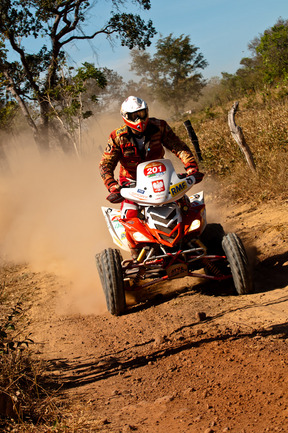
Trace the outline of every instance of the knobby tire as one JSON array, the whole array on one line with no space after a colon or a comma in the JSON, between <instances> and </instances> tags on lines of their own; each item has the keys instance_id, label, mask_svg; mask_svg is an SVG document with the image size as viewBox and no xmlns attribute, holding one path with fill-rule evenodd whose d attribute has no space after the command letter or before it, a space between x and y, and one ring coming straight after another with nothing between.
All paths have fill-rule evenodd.
<instances>
[{"instance_id":1,"label":"knobby tire","mask_svg":"<svg viewBox=\"0 0 288 433\"><path fill-rule=\"evenodd\" d=\"M252 293L254 288L248 260L246 252L241 240L235 233L229 233L225 235L222 242L222 246L228 261L232 275L235 288L238 294L240 295Z\"/></svg>"},{"instance_id":2,"label":"knobby tire","mask_svg":"<svg viewBox=\"0 0 288 433\"><path fill-rule=\"evenodd\" d=\"M102 252L101 261L104 283L104 290L108 311L112 314L117 316L122 314L125 310L126 306L125 297L123 277L121 265L122 258L119 251L120 250L109 248Z\"/></svg>"}]
</instances>

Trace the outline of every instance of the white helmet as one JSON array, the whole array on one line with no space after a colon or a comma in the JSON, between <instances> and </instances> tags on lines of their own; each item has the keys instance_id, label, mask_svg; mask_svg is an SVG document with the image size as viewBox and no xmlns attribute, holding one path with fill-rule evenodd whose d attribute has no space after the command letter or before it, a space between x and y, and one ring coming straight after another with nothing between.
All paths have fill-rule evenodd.
<instances>
[{"instance_id":1,"label":"white helmet","mask_svg":"<svg viewBox=\"0 0 288 433\"><path fill-rule=\"evenodd\" d=\"M121 111L120 112L125 123L128 127L139 133L143 133L145 130L149 119L148 114L148 107L145 101L140 98L133 96L129 96L123 103L121 107Z\"/></svg>"}]
</instances>

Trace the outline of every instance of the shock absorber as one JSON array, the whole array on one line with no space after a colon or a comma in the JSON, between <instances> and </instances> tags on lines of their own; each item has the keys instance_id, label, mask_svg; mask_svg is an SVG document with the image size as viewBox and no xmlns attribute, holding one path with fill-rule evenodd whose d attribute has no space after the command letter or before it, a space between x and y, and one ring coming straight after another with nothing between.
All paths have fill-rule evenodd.
<instances>
[{"instance_id":1,"label":"shock absorber","mask_svg":"<svg viewBox=\"0 0 288 433\"><path fill-rule=\"evenodd\" d=\"M136 260L138 263L142 263L144 260L146 256L146 250L144 246L140 252Z\"/></svg>"},{"instance_id":2,"label":"shock absorber","mask_svg":"<svg viewBox=\"0 0 288 433\"><path fill-rule=\"evenodd\" d=\"M212 262L206 259L204 259L203 262L204 262L204 266L210 271L211 275L215 276L217 277L222 276L221 272L216 265Z\"/></svg>"},{"instance_id":3,"label":"shock absorber","mask_svg":"<svg viewBox=\"0 0 288 433\"><path fill-rule=\"evenodd\" d=\"M138 256L136 260L138 263L142 263L144 264L140 267L138 272L135 278L134 279L132 286L132 289L136 287L139 283L146 271L145 262L146 261L150 259L153 255L155 251L153 247L150 247L152 248L145 246L147 247L143 247ZM148 255L147 253L148 250Z\"/></svg>"},{"instance_id":4,"label":"shock absorber","mask_svg":"<svg viewBox=\"0 0 288 433\"><path fill-rule=\"evenodd\" d=\"M140 267L139 266L139 270L133 282L132 288L135 288L139 283L146 270L144 265ZM143 247L138 256L136 260L139 263L143 263L143 262L145 259L146 255L146 251L145 247Z\"/></svg>"}]
</instances>

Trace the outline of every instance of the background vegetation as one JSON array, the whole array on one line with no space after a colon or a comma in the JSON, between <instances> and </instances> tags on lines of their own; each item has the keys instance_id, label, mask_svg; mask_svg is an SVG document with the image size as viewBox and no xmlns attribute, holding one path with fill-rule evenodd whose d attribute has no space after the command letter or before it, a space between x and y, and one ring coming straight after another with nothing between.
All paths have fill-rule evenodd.
<instances>
[{"instance_id":1,"label":"background vegetation","mask_svg":"<svg viewBox=\"0 0 288 433\"><path fill-rule=\"evenodd\" d=\"M287 117L288 101L287 97L282 95L286 87L282 87L262 96L257 93L253 96L239 98L239 110L236 116L236 124L240 126L244 134L246 142L252 152L256 167L256 174L251 171L239 147L232 137L228 125L228 112L232 107L233 100L219 106L211 106L186 117L190 119L198 138L203 158L202 168L205 172L217 178L223 195L228 200L237 201L244 200L252 204L270 200L287 201L288 193L288 173L287 169L288 159L288 122ZM181 122L176 122L175 127L179 135L187 141L187 135Z\"/></svg>"},{"instance_id":2,"label":"background vegetation","mask_svg":"<svg viewBox=\"0 0 288 433\"><path fill-rule=\"evenodd\" d=\"M169 122L189 144L183 121L190 120L198 137L203 155L202 169L221 180L223 186L227 185L227 197L235 199L243 198L256 201L287 197L287 125L286 118L288 87L288 21L281 18L273 25L248 44L252 57L242 59L239 68L234 74L222 73L222 77L215 77L208 81L203 80L202 72L208 63L198 48L192 44L189 36L161 36L156 43L156 51L153 56L145 51L155 33L152 23L144 23L138 15L119 14L119 7L112 11L107 23L92 35L83 34L82 26L91 3L85 1L57 2L56 9L53 2L31 1L22 9L18 8L22 0L15 0L11 2L2 1L0 13L0 35L2 39L0 50L0 130L12 132L21 125L21 129L30 128L40 149L53 150L60 147L63 152L73 153L81 157L81 131L88 118L117 110L128 94L135 94L147 99L152 107L156 104L166 110ZM100 33L119 36L121 43L131 48L131 69L138 74L139 80L126 82L118 73L107 68L96 68L93 64L85 63L77 68L68 68L63 48L67 43L79 39L94 39ZM243 156L229 132L227 121L228 112L236 100L240 102L237 122L241 127L253 154L257 170L256 174L250 173ZM32 37L36 38L40 36L51 41L50 51L44 43L37 53L29 54L24 44ZM5 149L0 145L1 166L5 168ZM150 9L150 2L138 0L139 8ZM19 62L10 59L11 48L21 57Z\"/></svg>"},{"instance_id":3,"label":"background vegetation","mask_svg":"<svg viewBox=\"0 0 288 433\"><path fill-rule=\"evenodd\" d=\"M32 354L33 343L27 330L29 322L27 313L35 291L35 287L24 290L22 285L27 277L20 266L10 265L0 267L0 303L1 307L0 312L0 432L29 432L65 431L60 428L63 415L61 402L56 397L57 390L48 375L49 367L48 362L41 361L35 358L35 353ZM18 277L11 278L13 271Z\"/></svg>"},{"instance_id":4,"label":"background vegetation","mask_svg":"<svg viewBox=\"0 0 288 433\"><path fill-rule=\"evenodd\" d=\"M91 4L87 0L59 1L33 0L29 2L2 0L0 8L0 131L12 134L14 130L24 130L30 128L40 149L73 153L81 158L80 145L82 125L93 115L97 118L104 111L112 113L129 94L136 94L148 100L150 105L159 104L167 111L170 124L183 139L190 144L183 122L189 118L198 137L203 158L201 169L218 180L220 193L229 200L244 201L255 204L268 200L287 201L288 191L288 147L288 21L280 19L270 28L249 43L251 57L242 59L238 70L233 74L225 73L206 82L200 72L208 65L198 48L191 43L189 36L181 35L175 38L172 34L158 39L156 53L152 56L143 51L155 34L152 22L144 23L138 15L120 13L119 7L130 1L112 2L115 7L106 23L92 35L84 34L81 27ZM7 416L23 423L26 418L35 423L42 419L44 424L50 422L47 394L39 379L42 367L30 359L24 347L30 344L29 340L19 339L15 329L15 324L22 313L19 304L14 305L0 316L0 371L1 375L0 404L11 405L11 413L2 412L2 426L6 425ZM75 69L69 68L63 47L69 42L78 38L93 40L100 32L110 37L114 34L120 38L121 43L133 49L131 56L131 69L137 72L141 80L125 82L118 73L107 68L96 68L93 64L85 63ZM240 108L235 121L242 129L255 161L256 173L250 171L240 150L230 133L227 120L228 112L237 99ZM25 45L33 37L51 41L50 50L44 43L37 52L29 53ZM5 148L0 141L0 170L7 169ZM144 9L150 9L150 0L135 1ZM10 57L13 50L20 56L18 61ZM46 409L42 410L44 401Z\"/></svg>"}]
</instances>

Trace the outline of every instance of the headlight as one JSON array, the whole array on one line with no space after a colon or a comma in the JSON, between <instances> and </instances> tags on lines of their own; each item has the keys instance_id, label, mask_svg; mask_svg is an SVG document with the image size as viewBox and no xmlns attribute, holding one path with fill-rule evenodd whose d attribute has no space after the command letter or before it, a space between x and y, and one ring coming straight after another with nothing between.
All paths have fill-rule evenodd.
<instances>
[{"instance_id":1,"label":"headlight","mask_svg":"<svg viewBox=\"0 0 288 433\"><path fill-rule=\"evenodd\" d=\"M191 231L197 230L201 225L201 221L199 219L195 219L191 224L189 230L188 229L189 233Z\"/></svg>"},{"instance_id":2,"label":"headlight","mask_svg":"<svg viewBox=\"0 0 288 433\"><path fill-rule=\"evenodd\" d=\"M146 236L139 232L136 232L132 234L132 236L136 242L143 242L150 241L150 239L146 237Z\"/></svg>"}]
</instances>

